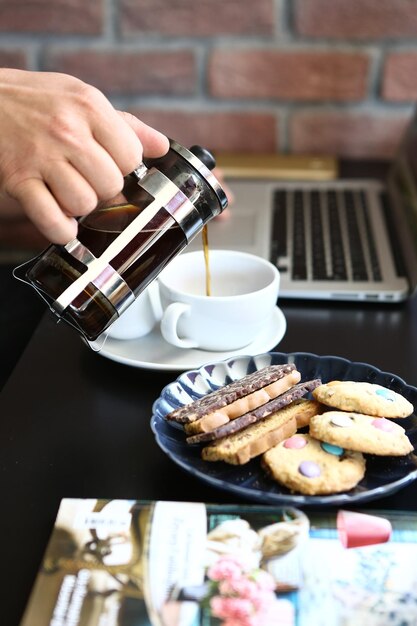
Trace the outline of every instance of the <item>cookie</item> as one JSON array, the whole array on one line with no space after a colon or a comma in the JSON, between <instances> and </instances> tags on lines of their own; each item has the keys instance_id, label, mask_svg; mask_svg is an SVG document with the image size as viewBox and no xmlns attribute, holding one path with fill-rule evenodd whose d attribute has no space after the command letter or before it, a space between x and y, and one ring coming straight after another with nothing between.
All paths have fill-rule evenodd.
<instances>
[{"instance_id":1,"label":"cookie","mask_svg":"<svg viewBox=\"0 0 417 626\"><path fill-rule=\"evenodd\" d=\"M219 409L209 413L196 420L184 425L185 432L190 435L205 432L209 432L222 425L262 405L285 392L300 381L302 375L295 369L272 383L261 388Z\"/></svg>"},{"instance_id":2,"label":"cookie","mask_svg":"<svg viewBox=\"0 0 417 626\"><path fill-rule=\"evenodd\" d=\"M202 449L202 459L209 461L223 461L227 463L237 465L246 463L251 459L260 455L278 443L294 434L297 430L298 419L305 421L309 419L319 411L321 406L317 401L300 399L256 423L249 426L239 432L225 437L207 446Z\"/></svg>"},{"instance_id":3,"label":"cookie","mask_svg":"<svg viewBox=\"0 0 417 626\"><path fill-rule=\"evenodd\" d=\"M223 425L209 432L201 433L187 437L186 441L190 444L194 444L213 441L240 431L248 426L257 422L281 409L295 400L299 399L314 389L322 383L320 379L311 380L299 383L284 393L254 410L234 419Z\"/></svg>"},{"instance_id":4,"label":"cookie","mask_svg":"<svg viewBox=\"0 0 417 626\"><path fill-rule=\"evenodd\" d=\"M365 474L366 463L362 453L344 449L340 447L321 442L307 434L296 434L275 446L263 454L262 459L263 466L273 479L293 491L308 495L321 495L337 493L348 491L356 486Z\"/></svg>"},{"instance_id":5,"label":"cookie","mask_svg":"<svg viewBox=\"0 0 417 626\"><path fill-rule=\"evenodd\" d=\"M174 421L180 423L190 423L208 414L218 410L253 392L266 386L283 377L296 369L294 364L281 364L283 365L268 366L251 374L249 374L218 389L190 403L175 409L164 417L169 421Z\"/></svg>"},{"instance_id":6,"label":"cookie","mask_svg":"<svg viewBox=\"0 0 417 626\"><path fill-rule=\"evenodd\" d=\"M356 451L377 455L390 456L404 456L413 450L413 446L407 436L403 427L389 419L351 412L330 411L313 417L310 421L310 435L322 441Z\"/></svg>"},{"instance_id":7,"label":"cookie","mask_svg":"<svg viewBox=\"0 0 417 626\"><path fill-rule=\"evenodd\" d=\"M328 406L345 411L351 411L380 417L395 418L407 417L413 413L414 409L413 405L401 395L388 388L376 384L365 382L343 381L331 381L315 389L313 395L320 402Z\"/></svg>"}]
</instances>

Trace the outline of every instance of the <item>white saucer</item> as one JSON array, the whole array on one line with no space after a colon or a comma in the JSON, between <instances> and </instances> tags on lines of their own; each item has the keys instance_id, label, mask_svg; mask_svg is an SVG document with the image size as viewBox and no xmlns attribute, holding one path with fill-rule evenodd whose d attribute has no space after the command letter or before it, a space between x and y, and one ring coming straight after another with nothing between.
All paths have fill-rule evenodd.
<instances>
[{"instance_id":1,"label":"white saucer","mask_svg":"<svg viewBox=\"0 0 417 626\"><path fill-rule=\"evenodd\" d=\"M114 361L135 367L157 370L176 371L180 372L196 368L214 360L219 361L230 358L236 355L242 355L253 356L273 349L282 339L286 331L286 320L281 310L276 307L269 324L253 342L240 350L223 352L215 351L207 351L195 349L183 349L175 347L165 341L157 328L147 335L137 339L129 340L107 339L99 354Z\"/></svg>"}]
</instances>

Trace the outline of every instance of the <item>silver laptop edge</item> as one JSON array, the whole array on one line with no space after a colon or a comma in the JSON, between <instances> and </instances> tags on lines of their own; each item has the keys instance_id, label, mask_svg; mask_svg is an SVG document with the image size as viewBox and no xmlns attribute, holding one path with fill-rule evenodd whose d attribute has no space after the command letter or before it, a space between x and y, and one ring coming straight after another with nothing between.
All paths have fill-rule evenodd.
<instances>
[{"instance_id":1,"label":"silver laptop edge","mask_svg":"<svg viewBox=\"0 0 417 626\"><path fill-rule=\"evenodd\" d=\"M417 286L417 115L407 131L398 156L391 167L387 180L382 182L372 179L341 179L326 181L280 181L249 179L231 179L227 181L234 195L234 201L225 214L210 223L208 230L209 244L212 249L236 249L259 255L276 263L281 272L280 297L354 301L376 301L397 302L408 298ZM343 281L313 279L308 273L306 280L291 280L292 261L291 236L292 221L291 194L296 190L303 192L318 191L325 202L326 191L332 190L339 194L347 190L356 191L360 189L366 193L369 219L373 229L376 252L380 267L382 280L372 281L358 281L349 276ZM274 203L274 193L278 190L287 190L290 201L288 224L288 246L286 257L277 259L271 256ZM380 196L382 191L387 193L398 243L397 254L402 254L406 271L404 276L398 274L392 253L392 248ZM323 235L326 263L328 259L330 231L329 225L324 221ZM370 275L371 258L363 245L366 269ZM305 202L306 233L309 229L309 203ZM348 250L346 230L342 220L343 246ZM192 250L201 248L201 241L198 237L191 245ZM306 236L306 254L311 257L310 245ZM416 156L411 167L409 161L409 155Z\"/></svg>"}]
</instances>

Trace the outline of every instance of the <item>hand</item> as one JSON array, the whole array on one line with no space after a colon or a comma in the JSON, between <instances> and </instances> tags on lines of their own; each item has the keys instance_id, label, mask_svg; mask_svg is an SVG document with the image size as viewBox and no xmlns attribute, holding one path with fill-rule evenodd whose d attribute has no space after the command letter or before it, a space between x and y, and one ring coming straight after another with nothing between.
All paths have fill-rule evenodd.
<instances>
[{"instance_id":1,"label":"hand","mask_svg":"<svg viewBox=\"0 0 417 626\"><path fill-rule=\"evenodd\" d=\"M123 177L135 169L142 161L142 156L159 157L168 152L169 144L166 137L128 113L117 111L100 91L71 76L63 74L0 69L0 195L15 199L29 218L50 242L64 244L74 238L77 232L76 218L92 211L100 200L109 200L123 189Z\"/></svg>"}]
</instances>

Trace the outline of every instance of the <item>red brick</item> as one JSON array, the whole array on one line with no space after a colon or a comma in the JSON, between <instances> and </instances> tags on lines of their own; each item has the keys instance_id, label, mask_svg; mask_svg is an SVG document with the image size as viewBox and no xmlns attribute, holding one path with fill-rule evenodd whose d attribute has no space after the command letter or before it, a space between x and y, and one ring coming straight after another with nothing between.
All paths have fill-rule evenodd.
<instances>
[{"instance_id":1,"label":"red brick","mask_svg":"<svg viewBox=\"0 0 417 626\"><path fill-rule=\"evenodd\" d=\"M382 95L386 100L395 101L413 101L417 100L417 83L416 79L417 73L417 51L415 52L405 52L391 53L386 60L383 72Z\"/></svg>"},{"instance_id":2,"label":"red brick","mask_svg":"<svg viewBox=\"0 0 417 626\"><path fill-rule=\"evenodd\" d=\"M20 50L0 50L0 67L12 68L21 69L27 69L27 57L25 52Z\"/></svg>"},{"instance_id":3,"label":"red brick","mask_svg":"<svg viewBox=\"0 0 417 626\"><path fill-rule=\"evenodd\" d=\"M46 62L47 69L71 74L91 84L108 93L145 94L192 94L195 88L196 76L194 57L193 52L176 50L167 52L155 51L125 52L80 50L74 52L51 52L48 56Z\"/></svg>"},{"instance_id":4,"label":"red brick","mask_svg":"<svg viewBox=\"0 0 417 626\"><path fill-rule=\"evenodd\" d=\"M258 50L218 50L213 52L209 66L209 78L211 95L221 98L270 99L285 100L321 101L325 100L344 101L357 101L366 97L369 59L366 54L358 53L302 51L284 52L273 50Z\"/></svg>"},{"instance_id":5,"label":"red brick","mask_svg":"<svg viewBox=\"0 0 417 626\"><path fill-rule=\"evenodd\" d=\"M197 36L216 36L221 34L258 35L272 35L274 31L274 0L256 0L256 2L243 2L239 0L177 0L120 0L121 24L122 32L128 34L139 32L174 35Z\"/></svg>"},{"instance_id":6,"label":"red brick","mask_svg":"<svg viewBox=\"0 0 417 626\"><path fill-rule=\"evenodd\" d=\"M405 128L409 119L408 115L387 115L375 113L333 112L308 112L293 113L290 124L290 146L292 151L296 153L325 154L350 157L390 158L395 154Z\"/></svg>"},{"instance_id":7,"label":"red brick","mask_svg":"<svg viewBox=\"0 0 417 626\"><path fill-rule=\"evenodd\" d=\"M277 125L276 116L270 113L252 112L210 112L206 111L190 112L175 110L136 109L131 111L146 123L156 128L165 134L188 147L194 144L200 144L214 151L220 152L235 151L243 151L252 153L273 152L277 151Z\"/></svg>"},{"instance_id":8,"label":"red brick","mask_svg":"<svg viewBox=\"0 0 417 626\"><path fill-rule=\"evenodd\" d=\"M346 38L359 40L368 39L414 37L417 33L417 0L297 0L295 7L295 28L299 34L311 37L323 37L335 39Z\"/></svg>"},{"instance_id":9,"label":"red brick","mask_svg":"<svg viewBox=\"0 0 417 626\"><path fill-rule=\"evenodd\" d=\"M66 34L96 35L102 32L104 15L104 0L95 0L91 1L85 0L0 0L0 32L12 32Z\"/></svg>"}]
</instances>

